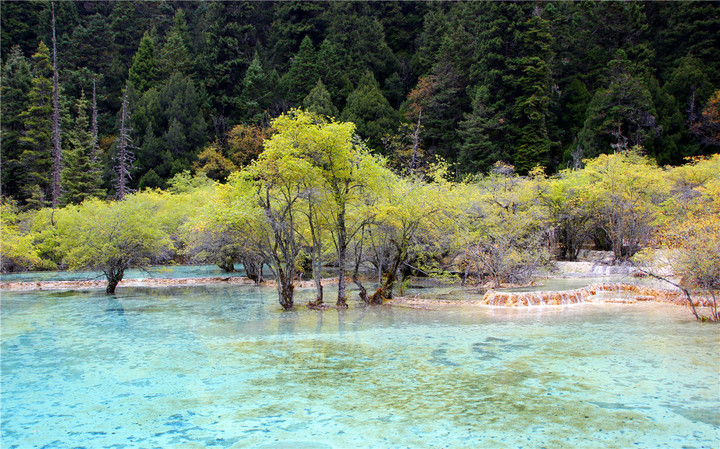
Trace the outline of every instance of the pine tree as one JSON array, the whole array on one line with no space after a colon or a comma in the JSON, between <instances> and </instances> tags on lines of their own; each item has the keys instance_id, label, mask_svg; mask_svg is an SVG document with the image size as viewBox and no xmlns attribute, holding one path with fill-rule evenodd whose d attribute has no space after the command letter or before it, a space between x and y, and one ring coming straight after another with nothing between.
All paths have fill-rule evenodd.
<instances>
[{"instance_id":1,"label":"pine tree","mask_svg":"<svg viewBox=\"0 0 720 449\"><path fill-rule=\"evenodd\" d=\"M210 109L213 113L213 121L217 123L216 140L221 141L229 127L241 120L243 113L242 92L244 75L251 61L260 38L259 30L270 25L267 15L273 11L264 2L209 2L198 21L206 26L199 37L197 48L197 75L206 89Z\"/></svg>"},{"instance_id":2,"label":"pine tree","mask_svg":"<svg viewBox=\"0 0 720 449\"><path fill-rule=\"evenodd\" d=\"M22 200L28 203L30 207L44 207L51 198L51 178L53 146L52 137L52 69L49 48L41 41L36 53L31 56L33 74L32 87L28 96L30 106L20 116L25 128L24 134L19 138L22 150L19 163L19 175L20 180L19 195Z\"/></svg>"},{"instance_id":3,"label":"pine tree","mask_svg":"<svg viewBox=\"0 0 720 449\"><path fill-rule=\"evenodd\" d=\"M656 120L657 116L651 94L643 81L638 77L633 75L634 65L628 60L625 52L618 49L614 60L609 63L611 73L608 87L597 90L588 108L587 118L578 137L578 144L583 158L594 157L603 153L624 152L637 145L643 145L656 136L659 130Z\"/></svg>"},{"instance_id":4,"label":"pine tree","mask_svg":"<svg viewBox=\"0 0 720 449\"><path fill-rule=\"evenodd\" d=\"M100 172L97 159L93 160L93 134L87 113L88 103L83 90L81 96L75 103L76 114L72 128L68 131L66 139L65 162L62 175L62 204L78 204L91 197L101 197L103 193L101 187Z\"/></svg>"},{"instance_id":5,"label":"pine tree","mask_svg":"<svg viewBox=\"0 0 720 449\"><path fill-rule=\"evenodd\" d=\"M338 109L333 104L330 94L323 83L321 79L318 79L317 84L303 100L303 107L308 111L333 118L338 117L339 113Z\"/></svg>"},{"instance_id":6,"label":"pine tree","mask_svg":"<svg viewBox=\"0 0 720 449\"><path fill-rule=\"evenodd\" d=\"M133 173L138 179L138 187L143 187L143 176L151 170L164 181L178 173L191 168L192 162L206 142L206 123L202 115L201 99L191 79L175 73L161 89L151 88L136 103L132 117L133 126L138 132L135 169Z\"/></svg>"},{"instance_id":7,"label":"pine tree","mask_svg":"<svg viewBox=\"0 0 720 449\"><path fill-rule=\"evenodd\" d=\"M261 123L267 118L267 110L269 106L269 99L271 91L267 77L263 70L258 53L256 52L252 61L246 72L243 82L243 94L242 94L244 109L244 122Z\"/></svg>"},{"instance_id":8,"label":"pine tree","mask_svg":"<svg viewBox=\"0 0 720 449\"><path fill-rule=\"evenodd\" d=\"M372 73L368 71L362 79L357 87L348 97L345 107L342 112L341 117L343 121L355 123L357 132L361 137L367 140L369 147L377 151L382 151L383 145L382 141L384 136L395 131L399 124L399 114L390 105L383 95Z\"/></svg>"},{"instance_id":9,"label":"pine tree","mask_svg":"<svg viewBox=\"0 0 720 449\"><path fill-rule=\"evenodd\" d=\"M189 74L192 68L192 60L186 44L187 26L185 16L181 8L176 13L173 26L166 35L165 42L157 53L157 79L162 80L169 79L173 74L178 73L185 75Z\"/></svg>"},{"instance_id":10,"label":"pine tree","mask_svg":"<svg viewBox=\"0 0 720 449\"><path fill-rule=\"evenodd\" d=\"M330 38L326 38L322 42L318 51L318 59L321 63L318 68L319 70L319 78L321 78L331 96L333 104L342 109L349 94L353 91L353 87L348 75L347 68L347 62L342 48Z\"/></svg>"},{"instance_id":11,"label":"pine tree","mask_svg":"<svg viewBox=\"0 0 720 449\"><path fill-rule=\"evenodd\" d=\"M316 53L310 37L306 36L303 40L297 53L294 57L289 70L281 80L286 98L294 105L300 105L303 99L310 91L316 83L319 76L319 66Z\"/></svg>"},{"instance_id":12,"label":"pine tree","mask_svg":"<svg viewBox=\"0 0 720 449\"><path fill-rule=\"evenodd\" d=\"M458 163L461 173L470 174L486 172L498 161L507 160L508 155L503 153L497 153L498 147L492 142L499 137L502 120L488 105L490 97L487 86L481 86L476 88L472 96L472 112L465 114L464 119L459 125L459 134L463 139L458 158Z\"/></svg>"},{"instance_id":13,"label":"pine tree","mask_svg":"<svg viewBox=\"0 0 720 449\"><path fill-rule=\"evenodd\" d=\"M22 150L20 140L23 130L22 112L28 108L29 92L32 86L32 78L30 65L23 55L19 46L14 46L11 51L2 69L2 82L0 86L0 109L2 118L1 123L2 128L0 146L0 160L2 164L0 190L3 196L16 196L18 192L20 157Z\"/></svg>"},{"instance_id":14,"label":"pine tree","mask_svg":"<svg viewBox=\"0 0 720 449\"><path fill-rule=\"evenodd\" d=\"M284 72L289 69L293 54L297 52L300 44L305 36L317 42L323 35L321 15L327 5L320 2L292 2L280 2L275 5L272 23L268 32L268 48L271 50L269 56L272 60L272 66Z\"/></svg>"},{"instance_id":15,"label":"pine tree","mask_svg":"<svg viewBox=\"0 0 720 449\"><path fill-rule=\"evenodd\" d=\"M143 93L155 84L157 75L157 63L155 53L155 44L153 38L146 32L141 40L137 51L133 59L132 65L129 70L128 75L128 79L139 93Z\"/></svg>"},{"instance_id":16,"label":"pine tree","mask_svg":"<svg viewBox=\"0 0 720 449\"><path fill-rule=\"evenodd\" d=\"M423 143L428 152L439 156L451 162L457 162L460 144L460 137L457 131L459 123L467 109L468 99L466 93L468 87L466 78L452 61L448 58L444 58L433 67L432 76L437 80L433 92L426 101L423 111L424 119Z\"/></svg>"},{"instance_id":17,"label":"pine tree","mask_svg":"<svg viewBox=\"0 0 720 449\"><path fill-rule=\"evenodd\" d=\"M550 67L548 62L551 57L552 36L550 35L549 22L541 16L541 10L537 7L531 18L526 23L527 28L520 41L525 53L518 61L521 73L518 79L518 85L519 94L515 100L513 117L518 123L518 134L514 154L514 165L519 174L524 175L538 165L547 167L549 161L550 143L546 121L549 112L550 76Z\"/></svg>"}]
</instances>

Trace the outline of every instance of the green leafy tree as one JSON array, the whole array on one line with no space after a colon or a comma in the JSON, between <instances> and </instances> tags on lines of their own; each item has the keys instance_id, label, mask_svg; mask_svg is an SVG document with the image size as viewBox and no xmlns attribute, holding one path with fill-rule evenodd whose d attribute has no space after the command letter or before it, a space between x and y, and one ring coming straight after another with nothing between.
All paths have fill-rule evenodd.
<instances>
[{"instance_id":1,"label":"green leafy tree","mask_svg":"<svg viewBox=\"0 0 720 449\"><path fill-rule=\"evenodd\" d=\"M550 255L543 243L547 221L546 209L536 199L534 180L519 177L510 165L498 161L487 176L479 178L474 182L462 186L466 192L462 197L465 204L462 208L465 212L459 221L460 227L460 259L467 276L472 276L481 281L489 280L494 289L505 283L523 283L549 264ZM506 224L513 223L512 227Z\"/></svg>"},{"instance_id":2,"label":"green leafy tree","mask_svg":"<svg viewBox=\"0 0 720 449\"><path fill-rule=\"evenodd\" d=\"M16 203L5 198L0 203L0 232L2 235L2 250L0 253L0 272L7 272L20 271L43 266L42 260L34 241L36 236L26 230L23 221L23 216Z\"/></svg>"},{"instance_id":3,"label":"green leafy tree","mask_svg":"<svg viewBox=\"0 0 720 449\"><path fill-rule=\"evenodd\" d=\"M95 199L88 200L79 206L69 206L58 220L57 225L60 231L61 239L60 246L64 261L70 269L94 270L103 272L108 282L106 292L112 295L128 268L145 266L154 261L160 261L169 256L174 247L167 224L163 220L167 216L161 212L170 199L168 195L155 192L144 192L126 196L124 201L106 202Z\"/></svg>"},{"instance_id":4,"label":"green leafy tree","mask_svg":"<svg viewBox=\"0 0 720 449\"><path fill-rule=\"evenodd\" d=\"M610 245L616 260L626 260L645 247L650 241L650 237L655 230L662 211L662 206L669 194L667 181L662 176L662 171L651 159L639 155L637 149L626 152L600 156L594 159L586 161L586 166L580 175L585 186L588 203L592 205L596 228L610 241Z\"/></svg>"}]
</instances>

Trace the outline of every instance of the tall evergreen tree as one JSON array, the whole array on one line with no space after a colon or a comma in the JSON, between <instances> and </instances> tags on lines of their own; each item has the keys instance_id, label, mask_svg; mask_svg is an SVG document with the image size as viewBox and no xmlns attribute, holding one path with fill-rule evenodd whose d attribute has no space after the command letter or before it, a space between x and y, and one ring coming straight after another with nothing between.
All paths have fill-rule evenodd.
<instances>
[{"instance_id":1,"label":"tall evergreen tree","mask_svg":"<svg viewBox=\"0 0 720 449\"><path fill-rule=\"evenodd\" d=\"M271 97L272 89L268 82L268 78L263 70L258 53L256 52L252 61L246 72L243 82L243 91L242 96L244 108L244 112L243 117L244 121L254 123L263 123L267 118L267 112Z\"/></svg>"},{"instance_id":2,"label":"tall evergreen tree","mask_svg":"<svg viewBox=\"0 0 720 449\"><path fill-rule=\"evenodd\" d=\"M216 130L216 140L222 140L232 125L240 121L243 113L242 93L243 87L243 78L251 61L260 38L258 30L270 25L267 17L272 11L266 4L258 2L209 2L198 22L197 27L200 31L200 44L196 51L198 55L197 68L198 79L204 82Z\"/></svg>"},{"instance_id":3,"label":"tall evergreen tree","mask_svg":"<svg viewBox=\"0 0 720 449\"><path fill-rule=\"evenodd\" d=\"M391 74L398 70L398 61L386 41L383 27L379 20L373 16L373 8L370 4L362 2L331 2L324 12L327 29L327 35L344 51L347 64L346 69L351 82L357 84L367 70L372 71L376 79L382 82ZM314 79L310 87L314 86Z\"/></svg>"},{"instance_id":4,"label":"tall evergreen tree","mask_svg":"<svg viewBox=\"0 0 720 449\"><path fill-rule=\"evenodd\" d=\"M294 57L288 73L281 80L286 97L294 105L300 105L303 99L315 85L319 77L319 66L316 52L310 38L307 35L303 40L297 53Z\"/></svg>"},{"instance_id":5,"label":"tall evergreen tree","mask_svg":"<svg viewBox=\"0 0 720 449\"><path fill-rule=\"evenodd\" d=\"M0 109L2 116L1 124L2 128L0 146L0 160L2 164L1 176L0 193L5 196L16 196L19 192L19 176L20 158L22 150L20 141L24 127L21 115L29 106L29 93L33 83L30 65L23 55L19 46L14 46L2 68L2 82L0 86Z\"/></svg>"},{"instance_id":6,"label":"tall evergreen tree","mask_svg":"<svg viewBox=\"0 0 720 449\"><path fill-rule=\"evenodd\" d=\"M137 102L132 117L133 126L138 132L135 169L134 174L137 180L137 187L165 187L165 182L174 175L190 168L194 159L206 141L206 124L202 115L201 100L192 80L176 73L161 89L151 88Z\"/></svg>"},{"instance_id":7,"label":"tall evergreen tree","mask_svg":"<svg viewBox=\"0 0 720 449\"><path fill-rule=\"evenodd\" d=\"M633 68L624 51L618 49L615 59L609 63L611 72L609 85L605 88L597 90L588 108L587 118L578 137L578 142L583 158L594 157L602 153L623 152L637 145L643 145L656 136L659 130L656 119L657 115L650 92L642 80L633 74Z\"/></svg>"},{"instance_id":8,"label":"tall evergreen tree","mask_svg":"<svg viewBox=\"0 0 720 449\"><path fill-rule=\"evenodd\" d=\"M288 1L275 4L272 23L268 31L268 46L270 50L270 57L274 67L285 73L289 70L293 54L297 53L300 46L305 37L309 37L312 41L319 42L323 34L323 26L322 15L328 3L299 1Z\"/></svg>"},{"instance_id":9,"label":"tall evergreen tree","mask_svg":"<svg viewBox=\"0 0 720 449\"><path fill-rule=\"evenodd\" d=\"M157 76L157 65L154 39L146 32L141 40L137 51L133 59L132 65L129 70L128 74L128 78L138 92L142 93L146 91L155 84Z\"/></svg>"},{"instance_id":10,"label":"tall evergreen tree","mask_svg":"<svg viewBox=\"0 0 720 449\"><path fill-rule=\"evenodd\" d=\"M538 6L532 16L526 23L526 28L520 40L524 53L518 62L521 74L518 79L518 95L515 100L513 117L518 123L518 134L514 154L514 162L517 173L525 174L537 165L547 167L549 161L550 143L546 121L549 112L550 76L550 65L552 41L548 21L541 17L541 11Z\"/></svg>"},{"instance_id":11,"label":"tall evergreen tree","mask_svg":"<svg viewBox=\"0 0 720 449\"><path fill-rule=\"evenodd\" d=\"M368 70L357 87L349 96L341 115L343 121L355 123L357 132L362 138L366 139L370 148L382 152L384 136L395 131L399 124L399 114L390 105L383 95L372 73Z\"/></svg>"},{"instance_id":12,"label":"tall evergreen tree","mask_svg":"<svg viewBox=\"0 0 720 449\"><path fill-rule=\"evenodd\" d=\"M493 142L498 139L501 128L502 118L492 111L488 105L490 96L487 86L478 86L472 94L472 112L464 114L464 119L459 125L459 133L462 138L462 142L458 158L458 164L461 173L470 174L488 171L496 161L507 160L507 154L495 152L499 149Z\"/></svg>"},{"instance_id":13,"label":"tall evergreen tree","mask_svg":"<svg viewBox=\"0 0 720 449\"><path fill-rule=\"evenodd\" d=\"M192 68L192 59L186 45L187 33L187 23L182 8L175 13L174 26L166 33L165 42L158 51L156 60L157 64L158 79L162 81L170 78L173 74L178 73L185 75L189 75Z\"/></svg>"},{"instance_id":14,"label":"tall evergreen tree","mask_svg":"<svg viewBox=\"0 0 720 449\"><path fill-rule=\"evenodd\" d=\"M68 130L66 139L65 160L62 176L63 189L62 204L78 204L91 197L102 197L102 193L100 173L97 158L93 159L93 134L88 115L88 103L83 90L81 96L75 103L76 114L72 128Z\"/></svg>"},{"instance_id":15,"label":"tall evergreen tree","mask_svg":"<svg viewBox=\"0 0 720 449\"><path fill-rule=\"evenodd\" d=\"M20 193L20 198L28 203L30 207L41 207L47 205L51 197L51 177L53 148L52 135L52 66L50 60L50 52L47 46L41 41L35 54L31 57L33 74L32 87L29 94L29 107L21 115L25 130L20 139L22 150L19 163Z\"/></svg>"},{"instance_id":16,"label":"tall evergreen tree","mask_svg":"<svg viewBox=\"0 0 720 449\"><path fill-rule=\"evenodd\" d=\"M459 123L463 119L463 114L467 109L468 98L466 94L467 88L467 79L449 58L442 58L433 68L432 75L437 81L432 94L427 99L423 110L424 118L423 142L426 149L432 154L438 155L451 162L456 162L460 145L460 137L457 132Z\"/></svg>"},{"instance_id":17,"label":"tall evergreen tree","mask_svg":"<svg viewBox=\"0 0 720 449\"><path fill-rule=\"evenodd\" d=\"M329 117L338 117L339 113L338 109L333 104L330 94L323 83L321 79L318 79L317 84L303 100L303 107L308 111Z\"/></svg>"},{"instance_id":18,"label":"tall evergreen tree","mask_svg":"<svg viewBox=\"0 0 720 449\"><path fill-rule=\"evenodd\" d=\"M51 201L52 207L57 207L60 201L61 187L62 158L61 131L60 118L59 85L59 79L57 58L55 15L54 2L51 1L52 23L52 44L53 88L53 111L52 115L53 127L52 131L53 149L53 162L51 188Z\"/></svg>"},{"instance_id":19,"label":"tall evergreen tree","mask_svg":"<svg viewBox=\"0 0 720 449\"><path fill-rule=\"evenodd\" d=\"M346 56L343 50L336 42L329 38L324 38L317 53L318 59L321 63L318 66L319 76L322 80L331 96L333 104L342 109L348 96L353 91L353 86L348 75L347 68Z\"/></svg>"}]
</instances>

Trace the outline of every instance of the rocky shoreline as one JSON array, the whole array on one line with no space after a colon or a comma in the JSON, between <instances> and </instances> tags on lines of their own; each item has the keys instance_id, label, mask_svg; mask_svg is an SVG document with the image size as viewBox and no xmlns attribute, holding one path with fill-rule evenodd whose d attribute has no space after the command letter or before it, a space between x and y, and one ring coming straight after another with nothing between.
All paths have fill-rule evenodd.
<instances>
[{"instance_id":1,"label":"rocky shoreline","mask_svg":"<svg viewBox=\"0 0 720 449\"><path fill-rule=\"evenodd\" d=\"M541 306L559 306L582 303L614 303L633 304L643 302L654 302L678 305L688 305L687 299L679 289L664 289L625 283L611 283L609 284L593 284L583 288L564 291L504 292L489 290L477 299L450 299L409 297L397 296L385 304L418 308L451 305L503 307L510 308ZM256 285L254 281L246 277L230 276L228 277L162 278L126 279L120 282L119 287L163 287L217 285L221 284L244 286ZM104 280L47 281L0 282L0 291L31 291L104 289L108 283ZM712 297L697 295L692 298L695 307L707 307L711 305ZM298 281L295 288L302 289L314 288L314 281ZM322 281L324 286L338 284L338 278L329 278ZM273 280L262 281L261 286L271 287L275 285Z\"/></svg>"},{"instance_id":2,"label":"rocky shoreline","mask_svg":"<svg viewBox=\"0 0 720 449\"><path fill-rule=\"evenodd\" d=\"M167 278L123 279L117 287L162 287L216 285L220 284L235 285L255 285L254 281L246 277L234 276L226 277ZM95 279L91 280L51 281L30 281L0 282L0 291L33 291L56 290L71 290L104 289L107 285L107 281L103 279ZM300 281L296 283L296 289L314 288L314 281ZM324 285L338 284L338 278L329 278L322 281ZM260 286L275 286L275 282L271 280L262 281Z\"/></svg>"}]
</instances>

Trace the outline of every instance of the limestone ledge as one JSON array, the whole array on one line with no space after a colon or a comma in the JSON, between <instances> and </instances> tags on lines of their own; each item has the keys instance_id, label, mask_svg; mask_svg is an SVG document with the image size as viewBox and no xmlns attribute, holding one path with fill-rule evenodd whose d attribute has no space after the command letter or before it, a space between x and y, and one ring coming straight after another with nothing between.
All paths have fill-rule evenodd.
<instances>
[{"instance_id":1,"label":"limestone ledge","mask_svg":"<svg viewBox=\"0 0 720 449\"><path fill-rule=\"evenodd\" d=\"M247 277L205 277L203 278L177 278L173 279L157 278L135 279L125 279L118 284L118 287L156 287L210 285L215 284L248 285L255 283ZM37 290L104 289L107 285L107 281L103 279L101 280L45 281L15 282L0 282L0 290L13 291L30 291Z\"/></svg>"},{"instance_id":2,"label":"limestone ledge","mask_svg":"<svg viewBox=\"0 0 720 449\"><path fill-rule=\"evenodd\" d=\"M658 302L679 305L687 305L687 299L681 290L662 289L632 284L615 283L613 284L593 284L583 288L565 291L509 292L487 291L480 300L462 300L424 299L404 297L398 297L388 302L392 304L419 307L441 304L454 305L477 305L507 307L516 307L565 305L581 303L622 303L631 304L641 302ZM711 305L712 301L710 296L693 296L693 302L696 307L706 307Z\"/></svg>"}]
</instances>

